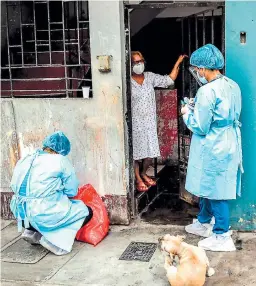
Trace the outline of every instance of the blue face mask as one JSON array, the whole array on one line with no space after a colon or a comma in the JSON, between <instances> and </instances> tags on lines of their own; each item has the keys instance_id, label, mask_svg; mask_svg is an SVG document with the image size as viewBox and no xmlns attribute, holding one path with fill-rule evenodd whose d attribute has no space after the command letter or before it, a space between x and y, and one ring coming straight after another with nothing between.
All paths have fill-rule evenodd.
<instances>
[{"instance_id":1,"label":"blue face mask","mask_svg":"<svg viewBox=\"0 0 256 286\"><path fill-rule=\"evenodd\" d=\"M197 70L197 74L198 78L202 84L207 84L208 82L204 76L203 77L201 76L200 75L198 71Z\"/></svg>"}]
</instances>

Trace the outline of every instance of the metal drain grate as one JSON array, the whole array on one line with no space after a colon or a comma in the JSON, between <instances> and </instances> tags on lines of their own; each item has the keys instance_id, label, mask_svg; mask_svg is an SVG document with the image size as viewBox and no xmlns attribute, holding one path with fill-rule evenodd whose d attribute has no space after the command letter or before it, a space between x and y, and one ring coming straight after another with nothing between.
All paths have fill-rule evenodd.
<instances>
[{"instance_id":1,"label":"metal drain grate","mask_svg":"<svg viewBox=\"0 0 256 286\"><path fill-rule=\"evenodd\" d=\"M149 262L155 251L157 247L157 244L155 243L134 242L133 242L131 242L119 259L120 260L129 260L127 261L136 260L145 262Z\"/></svg>"}]
</instances>

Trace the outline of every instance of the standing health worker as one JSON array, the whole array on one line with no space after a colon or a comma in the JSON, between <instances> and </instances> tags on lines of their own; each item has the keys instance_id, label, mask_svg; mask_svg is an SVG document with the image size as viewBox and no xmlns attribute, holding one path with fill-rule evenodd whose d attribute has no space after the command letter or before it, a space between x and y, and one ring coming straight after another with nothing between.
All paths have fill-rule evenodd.
<instances>
[{"instance_id":1,"label":"standing health worker","mask_svg":"<svg viewBox=\"0 0 256 286\"><path fill-rule=\"evenodd\" d=\"M241 112L241 92L238 84L220 73L224 66L224 58L222 54L214 45L208 44L198 49L191 55L190 64L195 70L199 79L203 85L198 91L195 98L195 106L193 111L186 105L181 110L185 124L193 133L191 144L186 181L186 190L200 198L200 210L197 221L185 228L187 232L207 238L200 241L198 245L206 250L215 251L234 251L236 249L229 230L229 200L234 200L241 192L241 174L243 173L242 158L241 138L239 117ZM211 223L214 216L215 224Z\"/></svg>"}]
</instances>

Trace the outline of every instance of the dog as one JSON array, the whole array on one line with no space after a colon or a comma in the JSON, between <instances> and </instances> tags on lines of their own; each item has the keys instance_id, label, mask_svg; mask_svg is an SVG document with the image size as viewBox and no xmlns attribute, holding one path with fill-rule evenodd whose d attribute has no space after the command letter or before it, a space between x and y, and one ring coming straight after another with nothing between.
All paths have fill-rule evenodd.
<instances>
[{"instance_id":1,"label":"dog","mask_svg":"<svg viewBox=\"0 0 256 286\"><path fill-rule=\"evenodd\" d=\"M186 238L183 236L172 236L168 234L163 237L159 239L160 246L160 250L168 254L165 258L165 262L164 267L167 273L166 275L171 286L201 286L205 284L206 276L210 277L215 273L214 269L210 267L208 258L204 250L198 247L182 242ZM177 266L177 262L176 255L179 261ZM173 265L176 263L177 267Z\"/></svg>"}]
</instances>

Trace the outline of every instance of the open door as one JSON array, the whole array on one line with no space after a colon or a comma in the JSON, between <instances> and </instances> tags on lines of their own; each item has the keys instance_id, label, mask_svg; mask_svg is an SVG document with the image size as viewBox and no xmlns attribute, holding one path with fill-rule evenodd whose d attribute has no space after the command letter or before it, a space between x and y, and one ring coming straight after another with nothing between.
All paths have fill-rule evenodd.
<instances>
[{"instance_id":1,"label":"open door","mask_svg":"<svg viewBox=\"0 0 256 286\"><path fill-rule=\"evenodd\" d=\"M132 135L132 125L131 102L131 60L130 56L131 52L130 43L130 9L125 6L124 11L125 44L126 76L126 99L125 103L126 109L124 114L126 123L127 130L126 134L127 134L128 147L127 149L128 157L129 183L129 187L128 198L130 202L130 206L131 216L133 217L137 214L136 211L135 193L134 180L133 158Z\"/></svg>"},{"instance_id":2,"label":"open door","mask_svg":"<svg viewBox=\"0 0 256 286\"><path fill-rule=\"evenodd\" d=\"M162 128L158 128L160 145L163 140L167 147L175 141L175 156L176 160L171 162L169 155L164 161L162 155L155 160L152 174L158 185L150 188L147 192L138 192L135 187L134 182L131 103L131 47L146 54L148 70L160 74L166 74L180 53L190 56L192 52L204 44L213 43L224 52L224 2L219 2L191 3L191 1L181 3L153 2L142 1L136 4L125 4L124 8L126 72L126 104L125 117L127 125L128 143L127 154L130 159L127 163L129 172L129 189L128 196L130 200L131 212L132 217L140 216L147 211L155 202L159 202L160 209L165 203L171 206L175 205L181 208L185 205L181 201L185 201L191 205L196 205L199 199L185 191L185 182L188 162L191 134L184 124L181 116L177 116L180 110L180 101L185 97L194 97L199 87L189 72L189 65L188 61L183 64L181 74L175 83L177 93L169 90L155 90L158 100L156 106L158 120ZM175 125L175 137L171 131L171 125ZM164 53L162 42L169 48ZM160 50L152 44L161 45ZM136 34L137 29L141 29L140 34ZM170 35L169 40L165 39L166 35ZM165 66L166 62L168 66L165 72ZM175 118L170 117L173 112ZM168 53L168 57L162 57Z\"/></svg>"},{"instance_id":3,"label":"open door","mask_svg":"<svg viewBox=\"0 0 256 286\"><path fill-rule=\"evenodd\" d=\"M210 43L216 45L225 55L225 10L224 3L221 3L213 9L203 11L197 14L191 15L187 17L180 18L181 25L182 49L184 53L190 56L192 52L201 46ZM198 198L186 191L185 186L185 182L188 163L190 143L192 134L186 127L181 117L179 117L179 178L180 182L179 193L180 198L190 204L195 205L198 203ZM182 88L180 94L180 99L186 97L190 98L195 97L197 91L199 87L198 85L188 70L189 66L189 63L182 65Z\"/></svg>"}]
</instances>

